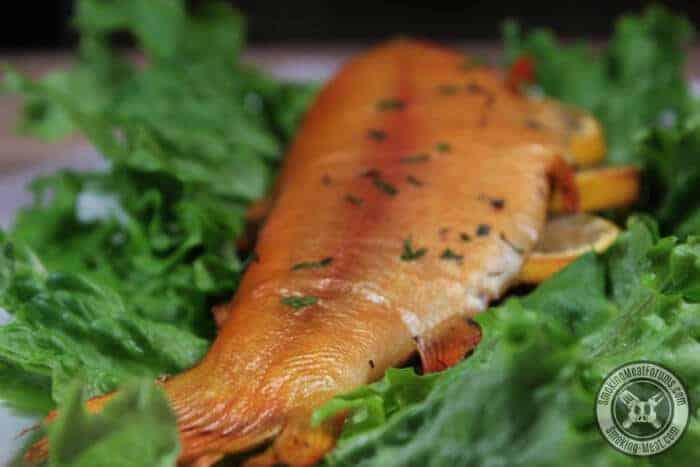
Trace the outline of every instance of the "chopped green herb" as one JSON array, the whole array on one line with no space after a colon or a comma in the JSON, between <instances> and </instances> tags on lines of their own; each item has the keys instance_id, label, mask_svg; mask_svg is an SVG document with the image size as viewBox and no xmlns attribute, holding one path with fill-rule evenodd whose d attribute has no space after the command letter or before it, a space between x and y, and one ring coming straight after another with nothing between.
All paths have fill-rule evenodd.
<instances>
[{"instance_id":1,"label":"chopped green herb","mask_svg":"<svg viewBox=\"0 0 700 467\"><path fill-rule=\"evenodd\" d=\"M473 83L468 83L465 88L468 93L473 94L479 94L486 93L486 91L481 85L471 82Z\"/></svg>"},{"instance_id":2,"label":"chopped green herb","mask_svg":"<svg viewBox=\"0 0 700 467\"><path fill-rule=\"evenodd\" d=\"M373 184L379 189L383 192L391 196L397 195L398 190L392 185L379 177L373 177Z\"/></svg>"},{"instance_id":3,"label":"chopped green herb","mask_svg":"<svg viewBox=\"0 0 700 467\"><path fill-rule=\"evenodd\" d=\"M286 297L282 297L280 301L284 305L289 306L295 309L299 309L310 306L315 305L318 301L318 297L310 296L290 296Z\"/></svg>"},{"instance_id":4,"label":"chopped green herb","mask_svg":"<svg viewBox=\"0 0 700 467\"><path fill-rule=\"evenodd\" d=\"M438 92L442 95L455 95L459 91L459 87L457 85L451 84L442 84L438 86Z\"/></svg>"},{"instance_id":5,"label":"chopped green herb","mask_svg":"<svg viewBox=\"0 0 700 467\"><path fill-rule=\"evenodd\" d=\"M503 232L501 232L500 235L501 240L511 247L514 251L520 255L524 254L524 250L514 244L507 238Z\"/></svg>"},{"instance_id":6,"label":"chopped green herb","mask_svg":"<svg viewBox=\"0 0 700 467\"><path fill-rule=\"evenodd\" d=\"M424 256L427 252L427 248L419 248L415 250L413 248L412 241L411 237L404 240L403 246L403 250L400 259L404 261L411 261L419 259Z\"/></svg>"},{"instance_id":7,"label":"chopped green herb","mask_svg":"<svg viewBox=\"0 0 700 467\"><path fill-rule=\"evenodd\" d=\"M460 64L460 69L467 71L477 67L487 66L488 62L486 58L479 56L474 56L468 57Z\"/></svg>"},{"instance_id":8,"label":"chopped green herb","mask_svg":"<svg viewBox=\"0 0 700 467\"><path fill-rule=\"evenodd\" d=\"M501 198L490 198L490 203L493 208L497 210L500 210L504 208L505 204L505 200Z\"/></svg>"},{"instance_id":9,"label":"chopped green herb","mask_svg":"<svg viewBox=\"0 0 700 467\"><path fill-rule=\"evenodd\" d=\"M455 252L448 248L441 253L440 258L446 260L452 260L457 262L461 262L463 259L463 255L456 254Z\"/></svg>"},{"instance_id":10,"label":"chopped green herb","mask_svg":"<svg viewBox=\"0 0 700 467\"><path fill-rule=\"evenodd\" d=\"M421 154L416 154L408 156L402 157L400 160L401 163L406 164L412 164L428 162L430 159L430 155L423 153L419 153Z\"/></svg>"},{"instance_id":11,"label":"chopped green herb","mask_svg":"<svg viewBox=\"0 0 700 467\"><path fill-rule=\"evenodd\" d=\"M376 178L381 177L381 173L379 170L372 168L374 169L369 169L362 173L363 178L364 177L371 178Z\"/></svg>"},{"instance_id":12,"label":"chopped green herb","mask_svg":"<svg viewBox=\"0 0 700 467\"><path fill-rule=\"evenodd\" d=\"M527 118L524 123L526 127L535 130L541 130L544 126L541 122L532 118Z\"/></svg>"},{"instance_id":13,"label":"chopped green herb","mask_svg":"<svg viewBox=\"0 0 700 467\"><path fill-rule=\"evenodd\" d=\"M460 238L463 242L467 242L471 241L471 236L468 234L463 232L461 233L460 234Z\"/></svg>"},{"instance_id":14,"label":"chopped green herb","mask_svg":"<svg viewBox=\"0 0 700 467\"><path fill-rule=\"evenodd\" d=\"M300 270L322 268L330 265L333 261L333 257L326 257L321 260L317 261L302 262L294 265L291 269L292 271L296 271Z\"/></svg>"},{"instance_id":15,"label":"chopped green herb","mask_svg":"<svg viewBox=\"0 0 700 467\"><path fill-rule=\"evenodd\" d=\"M423 186L423 182L414 176L413 175L409 175L406 177L406 181L410 184L417 187Z\"/></svg>"},{"instance_id":16,"label":"chopped green herb","mask_svg":"<svg viewBox=\"0 0 700 467\"><path fill-rule=\"evenodd\" d=\"M436 151L440 153L447 153L451 152L451 146L449 143L443 142L438 142L435 147Z\"/></svg>"},{"instance_id":17,"label":"chopped green herb","mask_svg":"<svg viewBox=\"0 0 700 467\"><path fill-rule=\"evenodd\" d=\"M367 134L370 139L381 142L385 140L387 136L387 134L384 130L376 129L369 129Z\"/></svg>"},{"instance_id":18,"label":"chopped green herb","mask_svg":"<svg viewBox=\"0 0 700 467\"><path fill-rule=\"evenodd\" d=\"M476 230L476 235L479 236L487 236L490 232L490 226L486 224L479 224Z\"/></svg>"},{"instance_id":19,"label":"chopped green herb","mask_svg":"<svg viewBox=\"0 0 700 467\"><path fill-rule=\"evenodd\" d=\"M351 194L347 194L344 199L351 204L356 205L354 206L359 206L363 204L363 199Z\"/></svg>"},{"instance_id":20,"label":"chopped green herb","mask_svg":"<svg viewBox=\"0 0 700 467\"><path fill-rule=\"evenodd\" d=\"M371 178L374 185L376 187L385 193L392 196L397 195L398 191L395 187L388 182L382 179L382 176L380 171L376 169L368 169L361 175L364 177Z\"/></svg>"},{"instance_id":21,"label":"chopped green herb","mask_svg":"<svg viewBox=\"0 0 700 467\"><path fill-rule=\"evenodd\" d=\"M389 98L383 99L378 101L376 106L378 111L399 111L405 109L405 103L403 100L396 98Z\"/></svg>"}]
</instances>

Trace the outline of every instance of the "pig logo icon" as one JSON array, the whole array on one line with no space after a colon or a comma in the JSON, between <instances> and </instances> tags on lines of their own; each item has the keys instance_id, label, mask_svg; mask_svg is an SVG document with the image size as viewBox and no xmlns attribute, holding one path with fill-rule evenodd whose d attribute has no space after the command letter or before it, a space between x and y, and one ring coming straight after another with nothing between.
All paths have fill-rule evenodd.
<instances>
[{"instance_id":1,"label":"pig logo icon","mask_svg":"<svg viewBox=\"0 0 700 467\"><path fill-rule=\"evenodd\" d=\"M596 415L601 434L614 448L628 455L644 457L654 455L664 451L674 445L683 434L688 424L690 410L687 392L683 384L670 369L654 363L645 361L628 363L619 367L606 376L597 394L596 403Z\"/></svg>"},{"instance_id":2,"label":"pig logo icon","mask_svg":"<svg viewBox=\"0 0 700 467\"><path fill-rule=\"evenodd\" d=\"M625 429L629 429L634 423L650 423L657 431L662 425L657 416L655 408L664 400L664 396L662 392L657 392L647 400L643 401L627 389L620 395L620 399L628 408L627 418L623 421L622 425Z\"/></svg>"}]
</instances>

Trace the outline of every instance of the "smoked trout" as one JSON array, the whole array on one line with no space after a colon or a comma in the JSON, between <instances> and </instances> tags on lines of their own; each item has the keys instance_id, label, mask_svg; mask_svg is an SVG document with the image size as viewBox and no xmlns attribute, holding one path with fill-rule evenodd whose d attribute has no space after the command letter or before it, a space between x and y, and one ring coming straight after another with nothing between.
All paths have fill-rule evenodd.
<instances>
[{"instance_id":1,"label":"smoked trout","mask_svg":"<svg viewBox=\"0 0 700 467\"><path fill-rule=\"evenodd\" d=\"M567 209L576 210L577 196L567 160L575 160L578 152L602 151L600 129L590 116L550 101L526 97L508 84L500 72L458 53L430 43L401 39L383 44L349 61L320 93L287 155L276 187L273 205L257 241L256 254L231 302L215 309L221 331L204 359L195 368L161 383L178 417L182 448L180 458L182 464L210 465L227 454L249 450L272 440L268 449L247 461L251 465L309 465L319 460L333 445L343 417L314 428L309 422L310 413L331 398L381 378L387 368L401 365L417 352L427 373L454 365L479 342L480 329L468 318L484 310L513 284L542 231L553 186L563 193ZM43 440L30 451L26 459L37 460L46 455L47 442ZM98 410L109 395L88 402L90 410Z\"/></svg>"}]
</instances>

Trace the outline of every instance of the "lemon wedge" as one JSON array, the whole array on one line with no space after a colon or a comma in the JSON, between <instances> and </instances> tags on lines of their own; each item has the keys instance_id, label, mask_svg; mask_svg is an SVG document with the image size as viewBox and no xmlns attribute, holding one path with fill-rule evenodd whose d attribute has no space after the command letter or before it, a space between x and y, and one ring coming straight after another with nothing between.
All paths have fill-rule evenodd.
<instances>
[{"instance_id":1,"label":"lemon wedge","mask_svg":"<svg viewBox=\"0 0 700 467\"><path fill-rule=\"evenodd\" d=\"M585 214L575 214L554 218L548 221L540 239L534 250L527 259L519 275L520 283L535 284L540 283L585 253L591 251L602 252L614 243L620 231L618 227L611 222L602 218Z\"/></svg>"}]
</instances>

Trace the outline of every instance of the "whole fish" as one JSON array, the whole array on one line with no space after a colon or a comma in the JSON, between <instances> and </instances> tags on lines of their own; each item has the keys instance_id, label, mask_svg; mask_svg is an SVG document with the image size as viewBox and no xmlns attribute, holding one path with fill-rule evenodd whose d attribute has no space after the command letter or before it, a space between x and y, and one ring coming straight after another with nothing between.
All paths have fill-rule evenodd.
<instances>
[{"instance_id":1,"label":"whole fish","mask_svg":"<svg viewBox=\"0 0 700 467\"><path fill-rule=\"evenodd\" d=\"M520 268L538 240L546 220L548 201L555 185L564 195L569 209L576 209L576 191L567 161L601 149L602 136L590 116L550 101L528 98L509 85L500 72L458 53L430 43L401 39L381 45L349 61L318 96L288 154L276 188L274 204L257 241L256 253L232 302L215 309L221 331L205 358L193 368L162 383L178 419L182 447L180 462L208 466L227 454L245 451L272 440L268 449L247 461L252 465L308 465L317 461L331 448L343 421L341 416L316 428L309 423L310 413L333 397L380 378L387 368L401 365L418 352L425 372L440 370L456 363L478 343L481 331L469 318L498 298L516 281ZM45 440L28 453L28 460L38 460L47 454ZM89 408L97 411L110 396L90 400Z\"/></svg>"}]
</instances>

